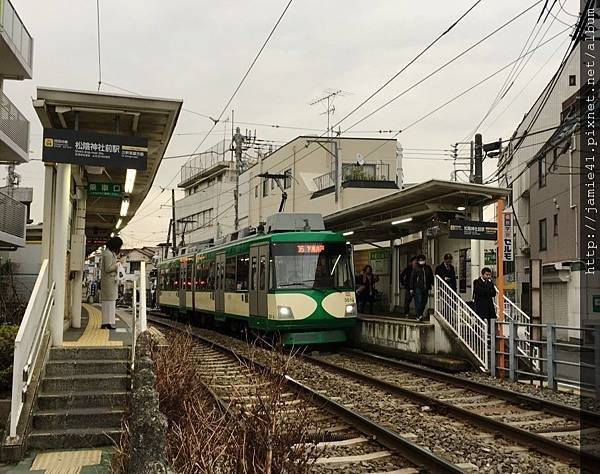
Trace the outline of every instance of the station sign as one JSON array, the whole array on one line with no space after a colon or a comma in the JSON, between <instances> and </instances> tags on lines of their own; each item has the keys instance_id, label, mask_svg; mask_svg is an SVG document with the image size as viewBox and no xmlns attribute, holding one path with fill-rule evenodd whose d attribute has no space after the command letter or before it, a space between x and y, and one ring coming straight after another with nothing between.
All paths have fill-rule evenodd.
<instances>
[{"instance_id":1,"label":"station sign","mask_svg":"<svg viewBox=\"0 0 600 474\"><path fill-rule=\"evenodd\" d=\"M511 212L504 212L503 219L503 261L510 262L514 261L513 238L513 216Z\"/></svg>"},{"instance_id":2,"label":"station sign","mask_svg":"<svg viewBox=\"0 0 600 474\"><path fill-rule=\"evenodd\" d=\"M486 240L497 240L497 223L493 222L474 221L458 220L454 219L449 221L449 233L448 238L455 239Z\"/></svg>"},{"instance_id":3,"label":"station sign","mask_svg":"<svg viewBox=\"0 0 600 474\"><path fill-rule=\"evenodd\" d=\"M145 170L147 166L148 144L147 139L143 137L86 132L64 129L44 129L42 162L67 163L85 166L99 166L115 168Z\"/></svg>"},{"instance_id":4,"label":"station sign","mask_svg":"<svg viewBox=\"0 0 600 474\"><path fill-rule=\"evenodd\" d=\"M120 199L123 194L123 185L116 183L88 183L87 189L87 193L88 197L100 197Z\"/></svg>"}]
</instances>

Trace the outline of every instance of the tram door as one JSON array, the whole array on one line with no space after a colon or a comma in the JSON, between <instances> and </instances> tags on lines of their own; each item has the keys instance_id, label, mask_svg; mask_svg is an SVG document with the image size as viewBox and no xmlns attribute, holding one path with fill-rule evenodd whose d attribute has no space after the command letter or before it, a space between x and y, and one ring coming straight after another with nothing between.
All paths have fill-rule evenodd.
<instances>
[{"instance_id":1,"label":"tram door","mask_svg":"<svg viewBox=\"0 0 600 474\"><path fill-rule=\"evenodd\" d=\"M215 311L216 315L225 313L224 301L225 271L225 253L216 255L216 269L215 292Z\"/></svg>"},{"instance_id":2,"label":"tram door","mask_svg":"<svg viewBox=\"0 0 600 474\"><path fill-rule=\"evenodd\" d=\"M183 311L186 307L186 294L188 274L187 273L187 264L184 262L180 262L180 270L178 290L179 296L179 309Z\"/></svg>"},{"instance_id":3,"label":"tram door","mask_svg":"<svg viewBox=\"0 0 600 474\"><path fill-rule=\"evenodd\" d=\"M269 283L268 279L269 271L269 244L251 247L250 252L250 286L249 295L250 315L253 316L266 318L268 314L268 307L267 298Z\"/></svg>"}]
</instances>

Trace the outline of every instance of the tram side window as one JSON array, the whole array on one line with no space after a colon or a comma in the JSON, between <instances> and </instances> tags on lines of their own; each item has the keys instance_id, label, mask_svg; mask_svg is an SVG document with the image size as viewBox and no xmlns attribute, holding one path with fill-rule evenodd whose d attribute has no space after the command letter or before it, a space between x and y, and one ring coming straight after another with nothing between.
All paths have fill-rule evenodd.
<instances>
[{"instance_id":1,"label":"tram side window","mask_svg":"<svg viewBox=\"0 0 600 474\"><path fill-rule=\"evenodd\" d=\"M215 261L210 261L208 265L210 265L208 267L207 282L206 289L210 291L214 291L215 289Z\"/></svg>"},{"instance_id":2,"label":"tram side window","mask_svg":"<svg viewBox=\"0 0 600 474\"><path fill-rule=\"evenodd\" d=\"M197 263L196 290L203 291L208 289L208 266L207 262Z\"/></svg>"},{"instance_id":3,"label":"tram side window","mask_svg":"<svg viewBox=\"0 0 600 474\"><path fill-rule=\"evenodd\" d=\"M254 256L252 258L251 265L250 286L251 290L255 290L256 288L257 267L257 258L258 257Z\"/></svg>"},{"instance_id":4,"label":"tram side window","mask_svg":"<svg viewBox=\"0 0 600 474\"><path fill-rule=\"evenodd\" d=\"M236 291L236 257L229 257L226 259L225 270L225 291Z\"/></svg>"},{"instance_id":5,"label":"tram side window","mask_svg":"<svg viewBox=\"0 0 600 474\"><path fill-rule=\"evenodd\" d=\"M242 254L237 257L236 282L236 290L241 291L248 291L249 262L249 254Z\"/></svg>"},{"instance_id":6,"label":"tram side window","mask_svg":"<svg viewBox=\"0 0 600 474\"><path fill-rule=\"evenodd\" d=\"M260 257L259 270L259 290L265 290L266 288L267 271L266 270L266 259L265 255Z\"/></svg>"},{"instance_id":7,"label":"tram side window","mask_svg":"<svg viewBox=\"0 0 600 474\"><path fill-rule=\"evenodd\" d=\"M186 283L186 287L187 291L192 289L193 277L193 260L189 259L187 263Z\"/></svg>"}]
</instances>

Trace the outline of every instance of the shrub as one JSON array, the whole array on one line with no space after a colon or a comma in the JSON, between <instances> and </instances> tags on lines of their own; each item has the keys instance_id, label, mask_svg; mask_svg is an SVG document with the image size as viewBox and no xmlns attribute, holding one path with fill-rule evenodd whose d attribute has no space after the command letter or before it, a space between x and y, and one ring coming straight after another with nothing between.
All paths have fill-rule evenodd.
<instances>
[{"instance_id":1,"label":"shrub","mask_svg":"<svg viewBox=\"0 0 600 474\"><path fill-rule=\"evenodd\" d=\"M0 325L0 393L6 393L11 391L14 348L14 342L20 326L9 324Z\"/></svg>"}]
</instances>

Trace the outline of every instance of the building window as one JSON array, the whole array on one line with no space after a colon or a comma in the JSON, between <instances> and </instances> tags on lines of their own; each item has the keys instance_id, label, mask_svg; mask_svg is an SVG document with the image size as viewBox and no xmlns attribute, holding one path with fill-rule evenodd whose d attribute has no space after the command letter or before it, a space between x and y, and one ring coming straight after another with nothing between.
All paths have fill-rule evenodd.
<instances>
[{"instance_id":1,"label":"building window","mask_svg":"<svg viewBox=\"0 0 600 474\"><path fill-rule=\"evenodd\" d=\"M257 186L259 185L255 186L255 198L258 198L259 192L259 186Z\"/></svg>"},{"instance_id":2,"label":"building window","mask_svg":"<svg viewBox=\"0 0 600 474\"><path fill-rule=\"evenodd\" d=\"M540 251L548 249L547 248L547 224L546 219L543 219L539 221L539 249Z\"/></svg>"},{"instance_id":3,"label":"building window","mask_svg":"<svg viewBox=\"0 0 600 474\"><path fill-rule=\"evenodd\" d=\"M576 75L569 75L569 86L576 86Z\"/></svg>"},{"instance_id":4,"label":"building window","mask_svg":"<svg viewBox=\"0 0 600 474\"><path fill-rule=\"evenodd\" d=\"M553 234L554 236L558 236L559 217L558 213L556 214L554 214L553 223Z\"/></svg>"},{"instance_id":5,"label":"building window","mask_svg":"<svg viewBox=\"0 0 600 474\"><path fill-rule=\"evenodd\" d=\"M225 270L225 291L236 291L236 257L229 257L226 259Z\"/></svg>"},{"instance_id":6,"label":"building window","mask_svg":"<svg viewBox=\"0 0 600 474\"><path fill-rule=\"evenodd\" d=\"M284 173L286 176L284 179L284 189L288 189L291 188L292 184L292 179L291 174L292 170L291 169L287 169Z\"/></svg>"},{"instance_id":7,"label":"building window","mask_svg":"<svg viewBox=\"0 0 600 474\"><path fill-rule=\"evenodd\" d=\"M546 185L546 176L547 172L546 165L546 156L544 153L540 158L538 162L538 185L540 189Z\"/></svg>"},{"instance_id":8,"label":"building window","mask_svg":"<svg viewBox=\"0 0 600 474\"><path fill-rule=\"evenodd\" d=\"M136 271L140 271L141 266L141 262L139 261L131 261L130 260L129 265L130 274L132 274Z\"/></svg>"},{"instance_id":9,"label":"building window","mask_svg":"<svg viewBox=\"0 0 600 474\"><path fill-rule=\"evenodd\" d=\"M269 196L268 195L268 190L269 180L267 179L263 179L263 183L262 184L263 188L262 193L263 197Z\"/></svg>"}]
</instances>

